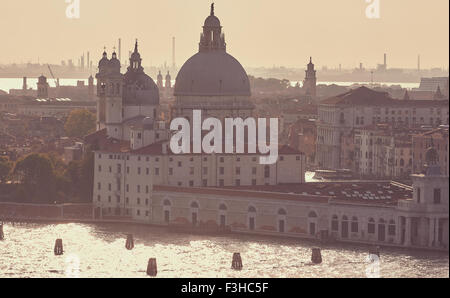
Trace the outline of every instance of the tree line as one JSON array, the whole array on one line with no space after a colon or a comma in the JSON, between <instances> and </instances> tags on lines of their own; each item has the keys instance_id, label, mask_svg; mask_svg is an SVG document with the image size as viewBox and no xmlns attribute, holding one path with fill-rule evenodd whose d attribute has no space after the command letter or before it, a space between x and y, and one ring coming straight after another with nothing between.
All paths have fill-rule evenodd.
<instances>
[{"instance_id":1,"label":"tree line","mask_svg":"<svg viewBox=\"0 0 450 298\"><path fill-rule=\"evenodd\" d=\"M11 161L6 157L0 157L0 185L3 189L7 189L9 194L7 199L15 202L30 203L77 202L92 202L94 170L94 154L90 148L87 148L81 160L77 161L72 161L67 164L55 153L32 153L21 158L15 162ZM65 124L66 135L70 137L76 137L80 138L94 131L95 131L95 115L87 110L75 110L70 113ZM5 199L3 195L1 198Z\"/></svg>"},{"instance_id":2,"label":"tree line","mask_svg":"<svg viewBox=\"0 0 450 298\"><path fill-rule=\"evenodd\" d=\"M94 154L91 150L84 154L83 160L73 161L67 164L55 153L32 153L19 159L14 163L3 157L0 158L0 184L4 187L8 187L10 191L8 200L20 203L44 203L85 202L92 202L94 167Z\"/></svg>"}]
</instances>

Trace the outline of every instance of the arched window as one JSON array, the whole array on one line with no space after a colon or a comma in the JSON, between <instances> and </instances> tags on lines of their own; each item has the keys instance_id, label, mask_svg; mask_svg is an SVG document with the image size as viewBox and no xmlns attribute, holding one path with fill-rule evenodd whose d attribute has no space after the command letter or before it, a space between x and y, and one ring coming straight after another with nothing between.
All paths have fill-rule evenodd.
<instances>
[{"instance_id":1,"label":"arched window","mask_svg":"<svg viewBox=\"0 0 450 298\"><path fill-rule=\"evenodd\" d=\"M264 168L264 174L265 178L270 178L270 166L266 165Z\"/></svg>"},{"instance_id":2,"label":"arched window","mask_svg":"<svg viewBox=\"0 0 450 298\"><path fill-rule=\"evenodd\" d=\"M317 218L317 215L315 211L310 211L308 215L309 218Z\"/></svg>"},{"instance_id":3,"label":"arched window","mask_svg":"<svg viewBox=\"0 0 450 298\"><path fill-rule=\"evenodd\" d=\"M394 220L390 220L389 222L388 231L388 235L391 236L395 236L396 234L396 224Z\"/></svg>"},{"instance_id":4,"label":"arched window","mask_svg":"<svg viewBox=\"0 0 450 298\"><path fill-rule=\"evenodd\" d=\"M337 215L333 215L332 220L331 227L332 231L338 231L339 223L338 217Z\"/></svg>"},{"instance_id":5,"label":"arched window","mask_svg":"<svg viewBox=\"0 0 450 298\"><path fill-rule=\"evenodd\" d=\"M192 202L190 206L192 207L190 208L194 208L198 209L199 207L198 203L196 202Z\"/></svg>"},{"instance_id":6,"label":"arched window","mask_svg":"<svg viewBox=\"0 0 450 298\"><path fill-rule=\"evenodd\" d=\"M368 233L370 234L374 234L375 232L375 220L372 218L370 218L368 222Z\"/></svg>"},{"instance_id":7,"label":"arched window","mask_svg":"<svg viewBox=\"0 0 450 298\"><path fill-rule=\"evenodd\" d=\"M221 204L219 207L219 210L224 211L228 210L227 209L227 206L225 204Z\"/></svg>"},{"instance_id":8,"label":"arched window","mask_svg":"<svg viewBox=\"0 0 450 298\"><path fill-rule=\"evenodd\" d=\"M287 214L286 210L281 208L281 209L278 210L278 215L287 215Z\"/></svg>"},{"instance_id":9,"label":"arched window","mask_svg":"<svg viewBox=\"0 0 450 298\"><path fill-rule=\"evenodd\" d=\"M356 217L352 217L351 228L351 232L353 233L357 233L359 229L358 224L358 218Z\"/></svg>"},{"instance_id":10,"label":"arched window","mask_svg":"<svg viewBox=\"0 0 450 298\"><path fill-rule=\"evenodd\" d=\"M404 164L404 160L402 159L400 159L400 166L402 166L403 168Z\"/></svg>"},{"instance_id":11,"label":"arched window","mask_svg":"<svg viewBox=\"0 0 450 298\"><path fill-rule=\"evenodd\" d=\"M248 212L251 213L256 213L256 208L254 206L250 206L248 209Z\"/></svg>"},{"instance_id":12,"label":"arched window","mask_svg":"<svg viewBox=\"0 0 450 298\"><path fill-rule=\"evenodd\" d=\"M165 202L163 203L165 207L166 206L171 206L171 202L167 199L163 201Z\"/></svg>"}]
</instances>

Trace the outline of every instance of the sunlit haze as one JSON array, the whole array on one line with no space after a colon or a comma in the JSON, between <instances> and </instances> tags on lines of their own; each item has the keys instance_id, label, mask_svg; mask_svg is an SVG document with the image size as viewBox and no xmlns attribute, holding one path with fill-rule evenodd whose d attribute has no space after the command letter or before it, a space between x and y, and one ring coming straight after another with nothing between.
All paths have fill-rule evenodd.
<instances>
[{"instance_id":1,"label":"sunlit haze","mask_svg":"<svg viewBox=\"0 0 450 298\"><path fill-rule=\"evenodd\" d=\"M415 68L420 53L422 68L448 67L449 35L449 2L445 0L420 1L414 0L380 1L380 19L367 19L365 13L367 3L363 0L323 0L319 1L293 0L216 0L216 15L221 19L229 50L245 67L274 66L303 67L309 56L314 56L317 66L341 67L352 68L362 63L370 69L383 61L383 53L387 53L389 67ZM2 49L0 57L0 64L35 62L59 64L62 60L75 59L89 50L95 62L105 47L110 51L116 46L118 38L122 38L122 52L127 53L132 50L134 38L138 38L142 43L143 65L156 66L172 62L172 37L176 36L176 60L178 67L197 50L200 32L211 1L203 0L185 0L149 1L131 0L126 1L106 0L81 0L81 18L73 20L66 18L65 12L67 5L64 0L2 0L0 23L2 30Z\"/></svg>"}]
</instances>

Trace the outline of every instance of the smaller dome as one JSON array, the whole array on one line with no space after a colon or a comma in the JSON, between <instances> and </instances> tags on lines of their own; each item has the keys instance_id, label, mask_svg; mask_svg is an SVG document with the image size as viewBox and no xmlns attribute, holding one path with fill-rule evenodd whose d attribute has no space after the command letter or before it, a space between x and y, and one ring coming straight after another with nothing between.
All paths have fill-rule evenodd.
<instances>
[{"instance_id":1,"label":"smaller dome","mask_svg":"<svg viewBox=\"0 0 450 298\"><path fill-rule=\"evenodd\" d=\"M142 120L142 124L144 129L153 129L153 125L154 123L153 118L149 117L147 117Z\"/></svg>"},{"instance_id":2,"label":"smaller dome","mask_svg":"<svg viewBox=\"0 0 450 298\"><path fill-rule=\"evenodd\" d=\"M107 66L109 63L109 59L107 57L107 53L105 52L107 51L103 52L102 58L99 62L98 67L101 68Z\"/></svg>"},{"instance_id":3,"label":"smaller dome","mask_svg":"<svg viewBox=\"0 0 450 298\"><path fill-rule=\"evenodd\" d=\"M133 52L131 55L130 59L133 60L137 60L141 59L140 55L141 54L137 52Z\"/></svg>"},{"instance_id":4,"label":"smaller dome","mask_svg":"<svg viewBox=\"0 0 450 298\"><path fill-rule=\"evenodd\" d=\"M114 58L110 60L110 66L114 67L115 66L120 66L120 61L116 58Z\"/></svg>"},{"instance_id":5,"label":"smaller dome","mask_svg":"<svg viewBox=\"0 0 450 298\"><path fill-rule=\"evenodd\" d=\"M211 15L207 17L204 24L205 27L221 27L220 21L216 16L212 15Z\"/></svg>"},{"instance_id":6,"label":"smaller dome","mask_svg":"<svg viewBox=\"0 0 450 298\"><path fill-rule=\"evenodd\" d=\"M210 14L206 19L204 25L206 27L219 27L221 26L220 21L215 15L214 10L214 3L212 3L211 6L211 10Z\"/></svg>"},{"instance_id":7,"label":"smaller dome","mask_svg":"<svg viewBox=\"0 0 450 298\"><path fill-rule=\"evenodd\" d=\"M116 68L120 69L120 62L117 58L117 56L115 52L114 52L110 61L109 60L110 64L110 68L111 66L114 69L118 69Z\"/></svg>"}]
</instances>

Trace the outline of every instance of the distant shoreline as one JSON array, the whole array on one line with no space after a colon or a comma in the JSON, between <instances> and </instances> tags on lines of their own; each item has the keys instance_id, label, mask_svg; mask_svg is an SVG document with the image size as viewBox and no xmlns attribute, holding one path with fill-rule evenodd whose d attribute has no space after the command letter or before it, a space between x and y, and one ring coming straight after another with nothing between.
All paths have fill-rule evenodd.
<instances>
[{"instance_id":1,"label":"distant shoreline","mask_svg":"<svg viewBox=\"0 0 450 298\"><path fill-rule=\"evenodd\" d=\"M14 89L22 89L23 83L23 77L0 77L0 90L9 93L9 90ZM355 84L366 85L372 83L363 80L359 81L344 80L340 81L327 81L318 81L316 85L325 85L329 86L334 84L339 86L348 87ZM373 82L375 86L379 85L383 85L392 86L399 85L403 88L410 89L419 87L420 82ZM86 85L89 77L81 78L79 77L73 78L60 77L60 86L76 86L78 81L84 81ZM27 82L28 88L33 88L31 89L36 90L37 77L28 77ZM302 87L302 81L291 80L290 83L293 88L298 82ZM55 81L52 79L48 79L48 82L53 89L55 86ZM172 85L175 85L175 80L172 80Z\"/></svg>"}]
</instances>

